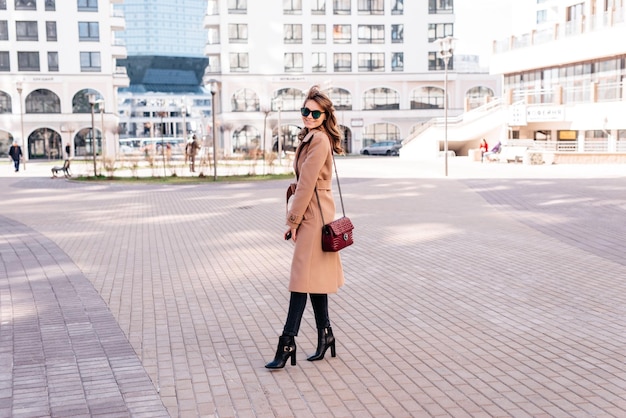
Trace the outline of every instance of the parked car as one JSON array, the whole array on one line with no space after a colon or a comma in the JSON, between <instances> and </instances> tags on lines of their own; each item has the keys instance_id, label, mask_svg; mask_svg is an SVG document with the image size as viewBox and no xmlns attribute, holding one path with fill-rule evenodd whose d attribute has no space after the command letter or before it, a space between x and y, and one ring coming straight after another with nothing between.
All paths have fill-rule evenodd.
<instances>
[{"instance_id":1,"label":"parked car","mask_svg":"<svg viewBox=\"0 0 626 418\"><path fill-rule=\"evenodd\" d=\"M399 150L402 146L402 144L398 142L392 141L383 141L381 142L377 142L363 148L360 153L364 155L380 155L395 156L399 155Z\"/></svg>"}]
</instances>

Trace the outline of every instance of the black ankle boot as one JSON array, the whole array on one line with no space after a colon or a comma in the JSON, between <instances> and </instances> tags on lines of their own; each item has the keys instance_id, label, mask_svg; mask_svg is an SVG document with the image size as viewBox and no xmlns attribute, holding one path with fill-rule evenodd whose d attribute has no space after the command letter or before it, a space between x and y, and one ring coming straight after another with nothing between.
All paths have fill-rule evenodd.
<instances>
[{"instance_id":1,"label":"black ankle boot","mask_svg":"<svg viewBox=\"0 0 626 418\"><path fill-rule=\"evenodd\" d=\"M335 343L335 339L333 335L331 326L323 329L318 329L318 343L316 353L306 359L309 361L314 361L323 359L326 351L330 346L331 352L331 356L336 358Z\"/></svg>"},{"instance_id":2,"label":"black ankle boot","mask_svg":"<svg viewBox=\"0 0 626 418\"><path fill-rule=\"evenodd\" d=\"M291 365L294 366L296 365L296 351L297 349L294 336L286 336L284 335L279 337L279 341L277 349L274 360L264 366L267 368L272 369L276 369L283 368L290 357L291 357Z\"/></svg>"}]
</instances>

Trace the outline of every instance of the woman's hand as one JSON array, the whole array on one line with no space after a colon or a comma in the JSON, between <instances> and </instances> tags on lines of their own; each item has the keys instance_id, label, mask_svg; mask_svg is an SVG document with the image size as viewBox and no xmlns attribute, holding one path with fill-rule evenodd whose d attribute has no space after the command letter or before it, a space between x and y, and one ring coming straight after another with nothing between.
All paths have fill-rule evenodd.
<instances>
[{"instance_id":1,"label":"woman's hand","mask_svg":"<svg viewBox=\"0 0 626 418\"><path fill-rule=\"evenodd\" d=\"M284 239L287 240L292 239L295 243L296 239L297 229L290 229L286 231L284 235Z\"/></svg>"}]
</instances>

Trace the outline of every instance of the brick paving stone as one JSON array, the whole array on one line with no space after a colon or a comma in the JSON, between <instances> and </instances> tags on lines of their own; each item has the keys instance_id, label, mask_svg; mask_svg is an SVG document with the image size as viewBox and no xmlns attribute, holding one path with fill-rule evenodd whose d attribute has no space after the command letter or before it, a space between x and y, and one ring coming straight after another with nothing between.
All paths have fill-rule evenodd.
<instances>
[{"instance_id":1,"label":"brick paving stone","mask_svg":"<svg viewBox=\"0 0 626 418\"><path fill-rule=\"evenodd\" d=\"M316 343L313 317L308 307L298 339L298 366L271 373L262 366L272 357L287 307L286 279L292 246L279 238L284 228L281 198L287 182L212 184L181 186L87 184L49 178L49 166L37 177L38 162L18 176L0 178L5 197L0 204L0 261L0 415L14 412L14 403L37 398L12 391L33 388L46 405L62 406L62 401L77 402L67 412L129 416L359 416L624 416L626 393L625 273L626 227L626 171L623 166L574 167L473 164L452 158L449 178L441 178L440 167L433 163L414 164L395 159L338 158L347 210L356 224L356 245L343 252L347 286L331 298L331 317L337 340L338 358L313 363L305 362ZM112 401L108 406L97 404L98 397Z\"/></svg>"}]
</instances>

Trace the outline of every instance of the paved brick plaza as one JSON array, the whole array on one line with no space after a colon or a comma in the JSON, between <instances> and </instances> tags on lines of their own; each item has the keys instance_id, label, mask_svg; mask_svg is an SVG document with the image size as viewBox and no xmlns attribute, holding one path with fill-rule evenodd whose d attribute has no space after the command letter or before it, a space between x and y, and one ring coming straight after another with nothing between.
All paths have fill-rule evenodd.
<instances>
[{"instance_id":1,"label":"paved brick plaza","mask_svg":"<svg viewBox=\"0 0 626 418\"><path fill-rule=\"evenodd\" d=\"M354 220L356 245L343 252L347 286L330 298L331 319L338 342L336 357L313 363L304 360L315 349L316 333L310 305L305 314L298 345L297 366L270 373L263 365L272 358L287 308L286 284L292 245L282 240L286 181L175 186L88 184L50 178L50 165L29 162L26 172L12 173L8 163L0 168L0 230L0 417L82 416L185 417L445 417L622 417L626 410L626 166L533 166L471 163L460 158L450 160L450 178L443 178L441 163L415 163L392 158L351 158L338 160L347 213Z\"/></svg>"}]
</instances>

